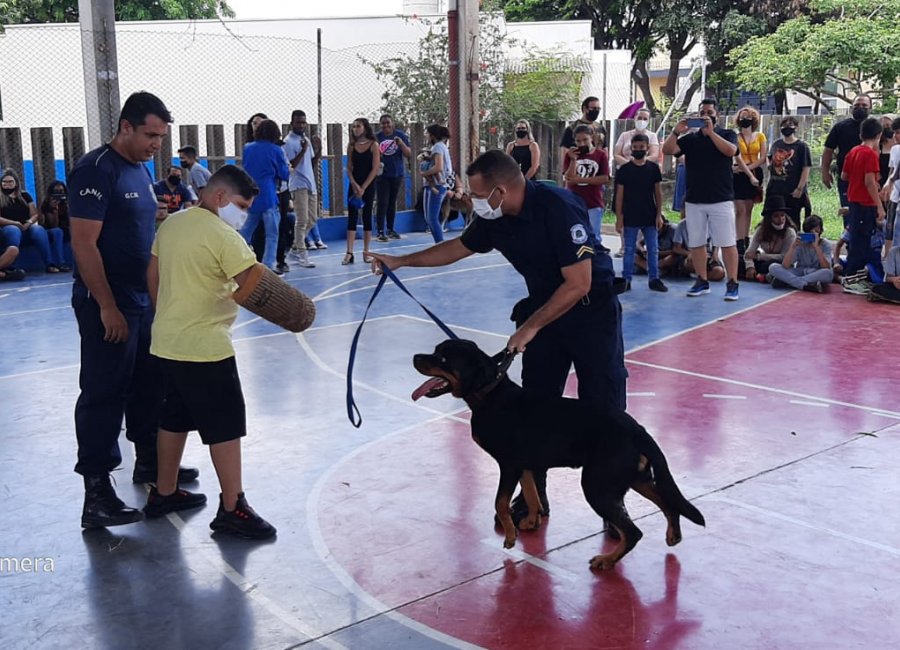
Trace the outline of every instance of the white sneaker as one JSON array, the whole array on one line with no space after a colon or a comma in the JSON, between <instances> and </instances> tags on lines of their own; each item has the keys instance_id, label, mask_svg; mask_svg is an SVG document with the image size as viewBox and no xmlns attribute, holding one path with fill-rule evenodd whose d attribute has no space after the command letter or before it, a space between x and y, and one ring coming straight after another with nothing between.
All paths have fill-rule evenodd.
<instances>
[{"instance_id":1,"label":"white sneaker","mask_svg":"<svg viewBox=\"0 0 900 650\"><path fill-rule=\"evenodd\" d=\"M297 258L299 266L306 268L315 268L315 264L309 261L308 254L308 250L302 250L297 252Z\"/></svg>"}]
</instances>

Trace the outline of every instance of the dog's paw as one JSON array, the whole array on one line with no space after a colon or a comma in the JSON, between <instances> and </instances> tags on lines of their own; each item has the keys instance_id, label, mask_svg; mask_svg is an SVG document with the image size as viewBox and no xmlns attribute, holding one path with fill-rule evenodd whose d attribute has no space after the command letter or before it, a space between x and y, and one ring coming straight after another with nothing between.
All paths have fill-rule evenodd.
<instances>
[{"instance_id":1,"label":"dog's paw","mask_svg":"<svg viewBox=\"0 0 900 650\"><path fill-rule=\"evenodd\" d=\"M507 535L504 540L504 544L503 545L505 549L509 549L514 547L517 539L517 535L515 531L511 535Z\"/></svg>"},{"instance_id":2,"label":"dog's paw","mask_svg":"<svg viewBox=\"0 0 900 650\"><path fill-rule=\"evenodd\" d=\"M521 520L518 525L519 530L538 530L542 524L542 518L539 512L536 514L527 516Z\"/></svg>"},{"instance_id":3,"label":"dog's paw","mask_svg":"<svg viewBox=\"0 0 900 650\"><path fill-rule=\"evenodd\" d=\"M599 570L603 571L612 569L616 563L616 559L610 554L603 555L597 555L590 559L590 568L593 570Z\"/></svg>"}]
</instances>

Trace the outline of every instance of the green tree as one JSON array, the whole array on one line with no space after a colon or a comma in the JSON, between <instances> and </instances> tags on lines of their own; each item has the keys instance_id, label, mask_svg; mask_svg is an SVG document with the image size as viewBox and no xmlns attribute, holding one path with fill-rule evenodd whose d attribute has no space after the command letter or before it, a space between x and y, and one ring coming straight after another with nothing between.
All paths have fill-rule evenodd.
<instances>
[{"instance_id":1,"label":"green tree","mask_svg":"<svg viewBox=\"0 0 900 650\"><path fill-rule=\"evenodd\" d=\"M897 80L900 76L900 33L894 26L900 17L900 0L815 0L811 5L812 15L794 18L783 23L771 34L755 37L730 51L729 56L736 82L745 89L763 93L791 90L810 97L820 104L830 97L849 101L865 87L889 109L896 105Z\"/></svg>"},{"instance_id":2,"label":"green tree","mask_svg":"<svg viewBox=\"0 0 900 650\"><path fill-rule=\"evenodd\" d=\"M530 51L523 61L509 62L505 51L516 42L506 35L499 13L487 11L480 14L479 48L479 109L482 123L499 126L504 133L515 119L541 119L551 121L563 119L578 102L582 72L565 61L558 52ZM382 109L401 123L449 123L449 44L445 20L439 19L430 23L414 54L403 54L379 62L367 61L385 87Z\"/></svg>"},{"instance_id":3,"label":"green tree","mask_svg":"<svg viewBox=\"0 0 900 650\"><path fill-rule=\"evenodd\" d=\"M116 20L123 21L161 20L168 19L205 19L221 17L233 18L235 14L225 0L117 0L115 4ZM78 22L78 0L0 0L0 24L47 23Z\"/></svg>"}]
</instances>

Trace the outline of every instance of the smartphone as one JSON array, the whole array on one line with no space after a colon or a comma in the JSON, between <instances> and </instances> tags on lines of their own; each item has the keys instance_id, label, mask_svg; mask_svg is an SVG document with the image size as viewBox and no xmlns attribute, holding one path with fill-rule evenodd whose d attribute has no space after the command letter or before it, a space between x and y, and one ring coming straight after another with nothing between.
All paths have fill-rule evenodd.
<instances>
[{"instance_id":1,"label":"smartphone","mask_svg":"<svg viewBox=\"0 0 900 650\"><path fill-rule=\"evenodd\" d=\"M798 234L798 239L802 242L809 244L815 243L816 239L816 233L807 233L803 232Z\"/></svg>"},{"instance_id":2,"label":"smartphone","mask_svg":"<svg viewBox=\"0 0 900 650\"><path fill-rule=\"evenodd\" d=\"M707 122L706 118L700 117L692 117L687 119L687 126L690 128L701 128L705 127Z\"/></svg>"}]
</instances>

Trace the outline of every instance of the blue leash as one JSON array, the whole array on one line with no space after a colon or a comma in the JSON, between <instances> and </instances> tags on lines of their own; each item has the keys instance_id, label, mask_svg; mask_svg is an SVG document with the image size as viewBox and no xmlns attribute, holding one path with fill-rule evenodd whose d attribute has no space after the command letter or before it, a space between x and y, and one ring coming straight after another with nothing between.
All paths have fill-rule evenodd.
<instances>
[{"instance_id":1,"label":"blue leash","mask_svg":"<svg viewBox=\"0 0 900 650\"><path fill-rule=\"evenodd\" d=\"M382 275L370 299L360 323L355 333L351 346L348 364L347 377L347 415L354 427L359 428L362 422L361 415L353 397L352 377L359 338L370 309L376 298L384 286L389 277L395 284L400 289L423 309L426 313L443 331L449 338L454 339L459 338L445 323L414 297L393 272L386 267L382 266Z\"/></svg>"}]
</instances>

